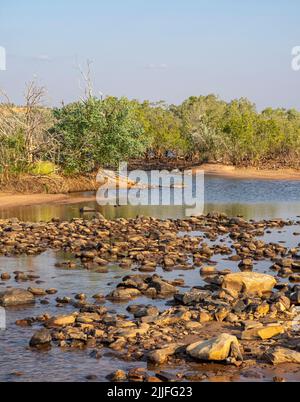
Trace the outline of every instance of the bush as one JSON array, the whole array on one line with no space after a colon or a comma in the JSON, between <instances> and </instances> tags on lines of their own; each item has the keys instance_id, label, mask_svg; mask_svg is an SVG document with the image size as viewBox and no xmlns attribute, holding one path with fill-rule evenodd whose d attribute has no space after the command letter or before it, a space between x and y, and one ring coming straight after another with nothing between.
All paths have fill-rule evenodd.
<instances>
[{"instance_id":1,"label":"bush","mask_svg":"<svg viewBox=\"0 0 300 402\"><path fill-rule=\"evenodd\" d=\"M142 155L146 148L146 143L142 126L138 121L136 117L134 104L123 98L119 99L110 97L102 101L92 98L89 99L84 102L77 102L66 106L60 109L55 109L54 112L56 123L52 130L57 141L60 145L59 162L62 166L65 172L70 174L81 173L88 173L101 166L108 164L114 167L119 161Z\"/></svg>"},{"instance_id":2,"label":"bush","mask_svg":"<svg viewBox=\"0 0 300 402\"><path fill-rule=\"evenodd\" d=\"M51 162L47 161L39 161L35 163L30 170L30 174L31 173L34 175L41 175L48 176L54 174L57 170L57 166Z\"/></svg>"}]
</instances>

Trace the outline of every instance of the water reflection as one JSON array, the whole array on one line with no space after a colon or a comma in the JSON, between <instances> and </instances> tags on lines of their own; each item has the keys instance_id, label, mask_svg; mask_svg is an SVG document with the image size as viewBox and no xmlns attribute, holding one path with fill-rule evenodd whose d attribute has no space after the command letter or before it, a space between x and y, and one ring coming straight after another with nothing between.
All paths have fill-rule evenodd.
<instances>
[{"instance_id":1,"label":"water reflection","mask_svg":"<svg viewBox=\"0 0 300 402\"><path fill-rule=\"evenodd\" d=\"M300 183L295 181L268 181L250 180L230 179L211 176L206 176L205 181L205 198L204 213L213 211L224 212L230 216L241 215L248 219L290 218L300 215ZM99 206L96 202L94 193L86 192L75 196L87 197L87 201L74 204L48 204L2 209L0 204L0 218L7 218L16 217L24 221L48 221L55 217L68 220L81 217L80 209L87 206L100 212L107 218L134 218L138 215L151 216L162 219L171 218L183 218L191 214L190 209L182 205L154 205L150 206L146 205L124 205L116 207L110 205L106 206ZM153 190L154 203L157 203L157 190ZM196 215L203 212L201 208L192 213ZM91 213L83 215L89 219L95 214ZM191 192L195 192L195 188L190 188ZM168 191L165 197L169 197Z\"/></svg>"}]
</instances>

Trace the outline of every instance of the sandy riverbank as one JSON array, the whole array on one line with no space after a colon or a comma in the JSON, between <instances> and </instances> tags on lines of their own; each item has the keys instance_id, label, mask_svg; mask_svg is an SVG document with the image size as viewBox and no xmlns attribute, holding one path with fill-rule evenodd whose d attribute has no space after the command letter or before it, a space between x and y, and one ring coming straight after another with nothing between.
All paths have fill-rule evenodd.
<instances>
[{"instance_id":1,"label":"sandy riverbank","mask_svg":"<svg viewBox=\"0 0 300 402\"><path fill-rule=\"evenodd\" d=\"M0 193L0 209L14 208L15 207L37 205L54 203L63 204L69 204L78 203L86 201L92 201L96 198L93 196L89 197L85 196L85 197L78 195L78 196L62 194L26 194Z\"/></svg>"},{"instance_id":2,"label":"sandy riverbank","mask_svg":"<svg viewBox=\"0 0 300 402\"><path fill-rule=\"evenodd\" d=\"M265 170L260 170L253 168L237 168L233 166L218 164L213 164L207 163L194 168L194 170L204 170L206 175L217 176L227 178L265 180L300 180L300 171L293 169ZM91 201L95 201L95 196L82 196L79 192L77 196L76 193L54 194L23 194L11 192L0 192L0 209L12 208L14 207L54 203L61 204L72 204ZM113 185L115 184L113 178L109 172L110 171L105 171L106 184ZM123 177L119 183L121 187L124 187L127 182ZM134 185L131 181L129 185L133 186Z\"/></svg>"},{"instance_id":3,"label":"sandy riverbank","mask_svg":"<svg viewBox=\"0 0 300 402\"><path fill-rule=\"evenodd\" d=\"M239 168L232 166L220 164L212 164L208 163L199 166L194 169L199 170L204 170L206 175L213 175L223 177L227 177L239 179L271 180L300 180L300 170L292 169L282 169L274 170L268 169L244 168Z\"/></svg>"}]
</instances>

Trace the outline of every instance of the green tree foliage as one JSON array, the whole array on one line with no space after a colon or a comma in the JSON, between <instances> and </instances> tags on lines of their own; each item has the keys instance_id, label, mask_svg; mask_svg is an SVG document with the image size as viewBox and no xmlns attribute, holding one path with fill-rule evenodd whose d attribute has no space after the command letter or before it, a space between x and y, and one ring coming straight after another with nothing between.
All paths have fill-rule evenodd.
<instances>
[{"instance_id":1,"label":"green tree foliage","mask_svg":"<svg viewBox=\"0 0 300 402\"><path fill-rule=\"evenodd\" d=\"M156 157L163 157L167 151L173 151L177 156L184 155L187 148L187 143L181 132L181 121L169 107L163 102L153 103L145 102L141 104L137 103L138 107L138 117L140 122L143 126L148 143L148 150L153 152Z\"/></svg>"},{"instance_id":2,"label":"green tree foliage","mask_svg":"<svg viewBox=\"0 0 300 402\"><path fill-rule=\"evenodd\" d=\"M147 157L150 153L158 158L164 158L167 151L172 151L175 155L195 162L208 161L215 161L245 166L288 166L300 167L300 112L296 110L276 109L269 108L259 113L254 104L243 98L227 103L212 95L187 98L180 106L173 105L169 106L162 102L154 103L133 101L123 98L108 97L102 100L90 96L84 101L76 102L53 110L42 108L38 102L30 103L31 95L24 108L18 108L8 103L0 105L0 173L31 172L36 171L36 167L51 161L54 170L71 174L91 172L102 166L116 166L119 161L140 157ZM34 86L29 86L31 93L43 94ZM45 170L37 169L39 173Z\"/></svg>"},{"instance_id":3,"label":"green tree foliage","mask_svg":"<svg viewBox=\"0 0 300 402\"><path fill-rule=\"evenodd\" d=\"M142 126L136 118L136 114L135 105L124 98L120 99L109 97L104 100L99 100L94 98L90 98L83 102L77 102L53 111L56 119L56 124L52 129L60 145L60 163L66 172L70 173L89 172L98 167L106 164L115 165L120 161L139 156L146 150L146 143Z\"/></svg>"},{"instance_id":4,"label":"green tree foliage","mask_svg":"<svg viewBox=\"0 0 300 402\"><path fill-rule=\"evenodd\" d=\"M221 145L222 139L220 135L220 129L225 110L226 103L218 100L217 96L211 95L206 96L191 97L184 102L175 111L181 122L182 126L182 134L187 144L187 151L190 158L196 157L203 160L208 159L217 158Z\"/></svg>"}]
</instances>

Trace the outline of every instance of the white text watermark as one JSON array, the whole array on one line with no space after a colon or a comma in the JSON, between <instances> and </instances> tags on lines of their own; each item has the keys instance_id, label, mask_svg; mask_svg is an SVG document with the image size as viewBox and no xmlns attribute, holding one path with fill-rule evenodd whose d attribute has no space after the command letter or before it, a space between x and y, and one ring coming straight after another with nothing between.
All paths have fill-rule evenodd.
<instances>
[{"instance_id":1,"label":"white text watermark","mask_svg":"<svg viewBox=\"0 0 300 402\"><path fill-rule=\"evenodd\" d=\"M0 307L0 331L6 329L6 312L4 308L2 307Z\"/></svg>"},{"instance_id":2,"label":"white text watermark","mask_svg":"<svg viewBox=\"0 0 300 402\"><path fill-rule=\"evenodd\" d=\"M190 170L179 171L157 170L146 171L142 170L136 170L128 172L127 163L124 162L120 164L117 172L107 171L100 170L97 176L97 181L99 184L99 188L97 192L97 203L101 205L126 206L124 205L139 206L181 206L186 208L187 214L202 214L204 210L204 171L198 170L194 171Z\"/></svg>"},{"instance_id":3,"label":"white text watermark","mask_svg":"<svg viewBox=\"0 0 300 402\"><path fill-rule=\"evenodd\" d=\"M6 49L4 47L0 46L0 71L5 71L6 69Z\"/></svg>"},{"instance_id":4,"label":"white text watermark","mask_svg":"<svg viewBox=\"0 0 300 402\"><path fill-rule=\"evenodd\" d=\"M300 71L300 46L294 46L292 50L292 62L291 64L293 71L297 71L296 72Z\"/></svg>"}]
</instances>

